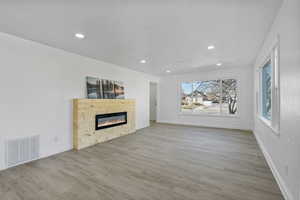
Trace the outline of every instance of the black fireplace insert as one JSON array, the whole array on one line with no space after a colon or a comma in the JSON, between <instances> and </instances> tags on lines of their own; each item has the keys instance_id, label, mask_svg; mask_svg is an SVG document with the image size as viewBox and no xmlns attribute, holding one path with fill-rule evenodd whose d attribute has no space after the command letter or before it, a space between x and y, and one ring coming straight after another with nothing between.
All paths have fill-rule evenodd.
<instances>
[{"instance_id":1,"label":"black fireplace insert","mask_svg":"<svg viewBox=\"0 0 300 200\"><path fill-rule=\"evenodd\" d=\"M98 130L113 127L122 125L127 124L127 112L119 112L117 113L112 113L102 114L96 115L95 122L95 130Z\"/></svg>"}]
</instances>

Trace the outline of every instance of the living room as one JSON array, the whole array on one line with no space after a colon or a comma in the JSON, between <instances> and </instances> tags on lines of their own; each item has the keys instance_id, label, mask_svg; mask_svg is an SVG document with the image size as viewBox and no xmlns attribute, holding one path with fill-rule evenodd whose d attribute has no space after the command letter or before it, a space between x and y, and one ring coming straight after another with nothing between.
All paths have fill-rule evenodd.
<instances>
[{"instance_id":1,"label":"living room","mask_svg":"<svg viewBox=\"0 0 300 200\"><path fill-rule=\"evenodd\" d=\"M0 200L39 199L186 199L280 200L300 200L300 137L299 133L300 111L299 83L300 77L300 0L253 0L147 1L40 1L29 0L25 3L13 0L0 2L0 77L1 96L0 111L1 132L0 137Z\"/></svg>"}]
</instances>

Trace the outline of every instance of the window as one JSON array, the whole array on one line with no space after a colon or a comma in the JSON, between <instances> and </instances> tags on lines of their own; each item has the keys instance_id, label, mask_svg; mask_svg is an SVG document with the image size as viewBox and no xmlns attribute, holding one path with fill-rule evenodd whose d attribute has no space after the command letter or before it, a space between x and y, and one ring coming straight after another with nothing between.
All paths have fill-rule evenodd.
<instances>
[{"instance_id":1,"label":"window","mask_svg":"<svg viewBox=\"0 0 300 200\"><path fill-rule=\"evenodd\" d=\"M237 81L234 79L225 79L227 80L222 80L222 113L227 114L236 114L237 110Z\"/></svg>"},{"instance_id":2,"label":"window","mask_svg":"<svg viewBox=\"0 0 300 200\"><path fill-rule=\"evenodd\" d=\"M272 83L271 85L272 79L272 68L271 61L269 61L263 66L262 71L262 111L262 116L267 119L270 120L271 120L272 116L271 118L272 99Z\"/></svg>"},{"instance_id":3,"label":"window","mask_svg":"<svg viewBox=\"0 0 300 200\"><path fill-rule=\"evenodd\" d=\"M202 113L220 115L220 114L231 115L235 115L237 112L237 81L234 79L225 79L223 80L217 80L201 81L187 82L181 83L181 112L186 113L196 113L200 114Z\"/></svg>"},{"instance_id":4,"label":"window","mask_svg":"<svg viewBox=\"0 0 300 200\"><path fill-rule=\"evenodd\" d=\"M260 107L259 111L260 115L264 122L273 129L277 134L279 131L280 109L279 78L279 48L276 42L276 44L272 49L268 59L262 66L260 69L260 96Z\"/></svg>"}]
</instances>

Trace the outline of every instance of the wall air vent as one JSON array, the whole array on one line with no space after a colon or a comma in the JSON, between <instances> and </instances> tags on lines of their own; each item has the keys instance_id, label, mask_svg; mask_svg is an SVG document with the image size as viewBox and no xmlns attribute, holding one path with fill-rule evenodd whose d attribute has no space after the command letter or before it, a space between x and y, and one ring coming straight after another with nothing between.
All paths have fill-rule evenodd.
<instances>
[{"instance_id":1,"label":"wall air vent","mask_svg":"<svg viewBox=\"0 0 300 200\"><path fill-rule=\"evenodd\" d=\"M24 138L12 139L7 139L5 142L5 164L7 168L11 167L37 159L39 158L40 144L40 139L39 135L35 135L37 136L32 136Z\"/></svg>"}]
</instances>

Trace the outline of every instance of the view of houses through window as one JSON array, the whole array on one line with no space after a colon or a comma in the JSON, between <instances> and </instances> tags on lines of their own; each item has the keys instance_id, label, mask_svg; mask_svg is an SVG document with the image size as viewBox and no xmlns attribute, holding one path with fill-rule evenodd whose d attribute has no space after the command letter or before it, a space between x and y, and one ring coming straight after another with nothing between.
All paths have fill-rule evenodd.
<instances>
[{"instance_id":1,"label":"view of houses through window","mask_svg":"<svg viewBox=\"0 0 300 200\"><path fill-rule=\"evenodd\" d=\"M224 80L215 80L203 81L185 82L181 84L181 112L188 113L195 113L220 114L224 114L233 115L237 113L237 79L226 79Z\"/></svg>"}]
</instances>

